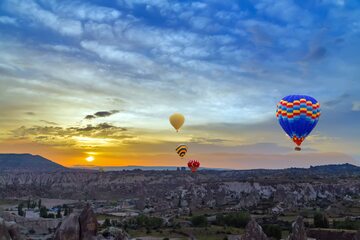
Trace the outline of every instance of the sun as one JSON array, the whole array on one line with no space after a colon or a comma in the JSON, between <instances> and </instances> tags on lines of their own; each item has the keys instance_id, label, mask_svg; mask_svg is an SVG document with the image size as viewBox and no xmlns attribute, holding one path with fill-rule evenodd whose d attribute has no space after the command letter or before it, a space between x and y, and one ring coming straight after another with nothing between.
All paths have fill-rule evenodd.
<instances>
[{"instance_id":1,"label":"sun","mask_svg":"<svg viewBox=\"0 0 360 240\"><path fill-rule=\"evenodd\" d=\"M87 162L91 162L95 160L96 159L92 156L88 156L86 159Z\"/></svg>"}]
</instances>

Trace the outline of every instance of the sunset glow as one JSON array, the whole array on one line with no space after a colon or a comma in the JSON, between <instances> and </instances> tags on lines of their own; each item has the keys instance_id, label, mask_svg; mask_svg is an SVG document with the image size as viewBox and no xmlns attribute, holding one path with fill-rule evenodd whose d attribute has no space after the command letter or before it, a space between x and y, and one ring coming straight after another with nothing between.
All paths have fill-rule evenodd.
<instances>
[{"instance_id":1,"label":"sunset glow","mask_svg":"<svg viewBox=\"0 0 360 240\"><path fill-rule=\"evenodd\" d=\"M96 159L92 156L88 156L86 159L87 162L92 162Z\"/></svg>"}]
</instances>

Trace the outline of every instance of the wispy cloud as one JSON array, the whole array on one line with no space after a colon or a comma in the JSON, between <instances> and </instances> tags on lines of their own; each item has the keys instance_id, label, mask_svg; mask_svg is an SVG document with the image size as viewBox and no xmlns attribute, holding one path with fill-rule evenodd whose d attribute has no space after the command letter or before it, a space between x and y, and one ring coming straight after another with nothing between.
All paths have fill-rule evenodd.
<instances>
[{"instance_id":1,"label":"wispy cloud","mask_svg":"<svg viewBox=\"0 0 360 240\"><path fill-rule=\"evenodd\" d=\"M4 24L17 25L17 20L14 18L6 16L0 16L0 24Z\"/></svg>"},{"instance_id":2,"label":"wispy cloud","mask_svg":"<svg viewBox=\"0 0 360 240\"><path fill-rule=\"evenodd\" d=\"M71 147L77 149L82 149L84 150L99 146L107 147L118 144L126 140L130 140L135 137L130 133L127 132L128 129L123 127L119 127L106 123L102 123L95 125L90 124L82 127L72 127L48 126L35 126L29 127L23 126L11 131L10 139L22 140L25 139L33 141L37 143L58 147ZM51 126L55 124L47 124Z\"/></svg>"},{"instance_id":3,"label":"wispy cloud","mask_svg":"<svg viewBox=\"0 0 360 240\"><path fill-rule=\"evenodd\" d=\"M49 125L59 125L55 122L45 120L41 120L39 121Z\"/></svg>"},{"instance_id":4,"label":"wispy cloud","mask_svg":"<svg viewBox=\"0 0 360 240\"><path fill-rule=\"evenodd\" d=\"M15 0L13 1L5 1L3 4L6 10L10 12L15 13L27 18L35 23L40 24L56 31L64 35L75 36L79 36L82 32L82 27L81 22L72 19L59 17L54 13L43 8L33 0L25 1L27 0Z\"/></svg>"},{"instance_id":5,"label":"wispy cloud","mask_svg":"<svg viewBox=\"0 0 360 240\"><path fill-rule=\"evenodd\" d=\"M360 101L355 101L357 102L353 102L352 105L352 110L355 111L360 111Z\"/></svg>"}]
</instances>

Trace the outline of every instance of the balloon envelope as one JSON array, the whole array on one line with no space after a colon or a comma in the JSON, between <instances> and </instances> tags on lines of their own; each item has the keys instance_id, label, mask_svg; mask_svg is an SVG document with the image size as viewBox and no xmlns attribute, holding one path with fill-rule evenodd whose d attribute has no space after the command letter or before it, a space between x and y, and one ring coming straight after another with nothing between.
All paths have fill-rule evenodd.
<instances>
[{"instance_id":1,"label":"balloon envelope","mask_svg":"<svg viewBox=\"0 0 360 240\"><path fill-rule=\"evenodd\" d=\"M196 172L197 170L200 166L200 162L195 160L191 160L188 162L188 166L192 172Z\"/></svg>"},{"instance_id":2,"label":"balloon envelope","mask_svg":"<svg viewBox=\"0 0 360 240\"><path fill-rule=\"evenodd\" d=\"M177 154L182 158L184 157L188 150L188 147L184 144L180 144L176 149Z\"/></svg>"},{"instance_id":3,"label":"balloon envelope","mask_svg":"<svg viewBox=\"0 0 360 240\"><path fill-rule=\"evenodd\" d=\"M287 134L293 141L297 145L296 150L301 150L300 145L316 126L319 120L320 114L320 105L318 101L312 97L304 95L290 95L285 97L278 103L276 115L280 125Z\"/></svg>"},{"instance_id":4,"label":"balloon envelope","mask_svg":"<svg viewBox=\"0 0 360 240\"><path fill-rule=\"evenodd\" d=\"M169 117L169 120L171 124L176 130L177 131L181 128L185 121L185 119L183 115L179 113L175 113Z\"/></svg>"}]
</instances>

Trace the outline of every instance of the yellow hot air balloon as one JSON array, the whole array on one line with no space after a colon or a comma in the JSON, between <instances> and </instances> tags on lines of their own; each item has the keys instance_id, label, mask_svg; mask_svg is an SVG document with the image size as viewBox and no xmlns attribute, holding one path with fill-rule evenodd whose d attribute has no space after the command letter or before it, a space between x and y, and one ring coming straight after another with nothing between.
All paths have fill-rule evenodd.
<instances>
[{"instance_id":1,"label":"yellow hot air balloon","mask_svg":"<svg viewBox=\"0 0 360 240\"><path fill-rule=\"evenodd\" d=\"M178 131L184 123L185 119L183 115L179 113L173 113L175 114L171 115L169 119L171 124L176 130L178 133Z\"/></svg>"},{"instance_id":2,"label":"yellow hot air balloon","mask_svg":"<svg viewBox=\"0 0 360 240\"><path fill-rule=\"evenodd\" d=\"M176 151L178 155L182 158L184 157L188 150L188 147L184 144L179 144L181 145L177 146Z\"/></svg>"}]
</instances>

